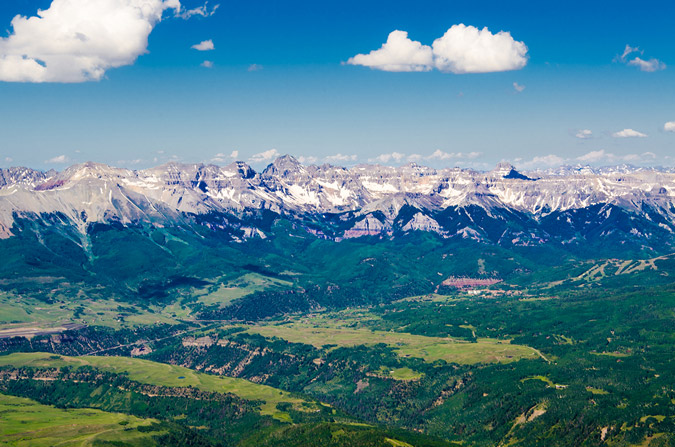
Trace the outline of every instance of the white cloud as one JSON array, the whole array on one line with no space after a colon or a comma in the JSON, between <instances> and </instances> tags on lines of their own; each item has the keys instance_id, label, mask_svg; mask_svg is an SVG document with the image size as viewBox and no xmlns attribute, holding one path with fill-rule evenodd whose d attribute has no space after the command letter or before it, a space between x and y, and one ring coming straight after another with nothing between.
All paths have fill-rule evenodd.
<instances>
[{"instance_id":1,"label":"white cloud","mask_svg":"<svg viewBox=\"0 0 675 447\"><path fill-rule=\"evenodd\" d=\"M263 65L255 64L256 63L249 65L247 71L252 72L261 70L265 67L261 66Z\"/></svg>"},{"instance_id":2,"label":"white cloud","mask_svg":"<svg viewBox=\"0 0 675 447\"><path fill-rule=\"evenodd\" d=\"M675 121L669 121L671 122L666 122L664 125L664 130L668 132L675 132Z\"/></svg>"},{"instance_id":3,"label":"white cloud","mask_svg":"<svg viewBox=\"0 0 675 447\"><path fill-rule=\"evenodd\" d=\"M521 85L516 82L513 82L513 87L515 91L519 93L524 91L525 87L524 85Z\"/></svg>"},{"instance_id":4,"label":"white cloud","mask_svg":"<svg viewBox=\"0 0 675 447\"><path fill-rule=\"evenodd\" d=\"M519 163L518 164L520 168L527 169L541 167L558 167L565 163L565 159L557 155L553 154L543 156L537 156L532 159L531 160Z\"/></svg>"},{"instance_id":5,"label":"white cloud","mask_svg":"<svg viewBox=\"0 0 675 447\"><path fill-rule=\"evenodd\" d=\"M523 42L515 41L508 32L501 31L494 35L485 27L481 30L475 27L459 24L451 27L442 38L436 39L432 45L435 65L440 71L456 73L480 73L516 70L524 67L527 62L527 47Z\"/></svg>"},{"instance_id":6,"label":"white cloud","mask_svg":"<svg viewBox=\"0 0 675 447\"><path fill-rule=\"evenodd\" d=\"M208 8L208 2L205 2L205 4L199 7L183 11L177 11L176 16L185 19L189 19L194 16L209 17L215 14L216 10L221 6L217 3L210 11Z\"/></svg>"},{"instance_id":7,"label":"white cloud","mask_svg":"<svg viewBox=\"0 0 675 447\"><path fill-rule=\"evenodd\" d=\"M64 164L69 162L70 160L67 156L63 155L59 155L47 160L45 160L45 163L54 164Z\"/></svg>"},{"instance_id":8,"label":"white cloud","mask_svg":"<svg viewBox=\"0 0 675 447\"><path fill-rule=\"evenodd\" d=\"M356 161L357 159L357 155L347 155L339 153L334 155L328 156L325 157L325 160L329 162L337 162L352 161Z\"/></svg>"},{"instance_id":9,"label":"white cloud","mask_svg":"<svg viewBox=\"0 0 675 447\"><path fill-rule=\"evenodd\" d=\"M407 158L408 161L418 161L422 159L424 157L420 154L416 154L416 153L414 154L410 154Z\"/></svg>"},{"instance_id":10,"label":"white cloud","mask_svg":"<svg viewBox=\"0 0 675 447\"><path fill-rule=\"evenodd\" d=\"M371 51L369 54L358 54L347 61L348 64L366 66L375 69L392 72L414 72L427 71L432 68L433 60L433 56L431 47L424 45L417 41L413 41L408 38L408 33L404 31L396 30L390 33L387 40L380 49Z\"/></svg>"},{"instance_id":11,"label":"white cloud","mask_svg":"<svg viewBox=\"0 0 675 447\"><path fill-rule=\"evenodd\" d=\"M317 162L318 160L318 158L314 156L301 156L297 157L297 159L300 163L305 164L312 164Z\"/></svg>"},{"instance_id":12,"label":"white cloud","mask_svg":"<svg viewBox=\"0 0 675 447\"><path fill-rule=\"evenodd\" d=\"M211 68L215 65L214 64L212 61L206 60L199 65L205 68Z\"/></svg>"},{"instance_id":13,"label":"white cloud","mask_svg":"<svg viewBox=\"0 0 675 447\"><path fill-rule=\"evenodd\" d=\"M641 55L642 53L638 47L631 47L628 43L625 47L624 51L621 56L618 57L618 59L625 62L628 55L633 53L636 52L640 52Z\"/></svg>"},{"instance_id":14,"label":"white cloud","mask_svg":"<svg viewBox=\"0 0 675 447\"><path fill-rule=\"evenodd\" d=\"M145 160L141 159L134 159L132 160L119 160L114 164L117 166L136 166L140 164L145 163Z\"/></svg>"},{"instance_id":15,"label":"white cloud","mask_svg":"<svg viewBox=\"0 0 675 447\"><path fill-rule=\"evenodd\" d=\"M405 154L396 152L381 154L374 158L367 160L370 162L389 163L392 159L394 162L399 162L405 158Z\"/></svg>"},{"instance_id":16,"label":"white cloud","mask_svg":"<svg viewBox=\"0 0 675 447\"><path fill-rule=\"evenodd\" d=\"M13 82L82 82L102 79L107 69L133 64L137 57L147 52L148 37L156 23L160 21L165 10L170 9L180 11L180 0L53 0L49 9L37 11L37 16L31 17L15 16L11 23L13 31L7 38L0 38L0 81Z\"/></svg>"},{"instance_id":17,"label":"white cloud","mask_svg":"<svg viewBox=\"0 0 675 447\"><path fill-rule=\"evenodd\" d=\"M577 161L588 163L596 163L603 162L614 163L619 162L642 163L650 162L657 158L653 152L645 152L641 154L636 154L618 155L602 150L595 150L576 158Z\"/></svg>"},{"instance_id":18,"label":"white cloud","mask_svg":"<svg viewBox=\"0 0 675 447\"><path fill-rule=\"evenodd\" d=\"M654 58L648 60L644 60L639 57L636 57L633 59L626 63L631 66L636 66L642 71L649 72L653 72L666 69L666 64L659 60Z\"/></svg>"},{"instance_id":19,"label":"white cloud","mask_svg":"<svg viewBox=\"0 0 675 447\"><path fill-rule=\"evenodd\" d=\"M13 162L13 158L9 157L5 157L5 159L4 159L6 163L10 163Z\"/></svg>"},{"instance_id":20,"label":"white cloud","mask_svg":"<svg viewBox=\"0 0 675 447\"><path fill-rule=\"evenodd\" d=\"M581 129L576 132L575 137L581 139L587 139L592 138L592 131L588 129Z\"/></svg>"},{"instance_id":21,"label":"white cloud","mask_svg":"<svg viewBox=\"0 0 675 447\"><path fill-rule=\"evenodd\" d=\"M598 150L589 152L581 156L577 157L577 160L582 162L591 163L614 157L613 154L607 153L603 150Z\"/></svg>"},{"instance_id":22,"label":"white cloud","mask_svg":"<svg viewBox=\"0 0 675 447\"><path fill-rule=\"evenodd\" d=\"M239 151L235 150L228 155L224 153L217 153L211 160L211 162L218 163L223 163L231 161L236 160L239 155Z\"/></svg>"},{"instance_id":23,"label":"white cloud","mask_svg":"<svg viewBox=\"0 0 675 447\"><path fill-rule=\"evenodd\" d=\"M438 149L435 151L430 155L425 158L429 159L433 159L444 160L455 158L455 154L453 153L448 153Z\"/></svg>"},{"instance_id":24,"label":"white cloud","mask_svg":"<svg viewBox=\"0 0 675 447\"><path fill-rule=\"evenodd\" d=\"M452 153L445 152L437 149L430 155L424 158L431 160L438 160L461 159L476 159L483 154L479 152L475 152L463 153L462 152Z\"/></svg>"},{"instance_id":25,"label":"white cloud","mask_svg":"<svg viewBox=\"0 0 675 447\"><path fill-rule=\"evenodd\" d=\"M201 42L197 44L191 46L191 48L200 51L207 51L214 50L215 48L212 40L210 39Z\"/></svg>"},{"instance_id":26,"label":"white cloud","mask_svg":"<svg viewBox=\"0 0 675 447\"><path fill-rule=\"evenodd\" d=\"M616 138L630 138L637 137L642 138L647 137L647 135L638 131L631 129L623 129L623 130L613 133L612 136Z\"/></svg>"},{"instance_id":27,"label":"white cloud","mask_svg":"<svg viewBox=\"0 0 675 447\"><path fill-rule=\"evenodd\" d=\"M257 163L264 162L273 160L281 155L277 149L271 149L266 151L256 154L249 158L250 162Z\"/></svg>"},{"instance_id":28,"label":"white cloud","mask_svg":"<svg viewBox=\"0 0 675 447\"><path fill-rule=\"evenodd\" d=\"M366 54L359 54L349 59L348 64L365 66L379 70L397 72L413 72L428 71L435 68L443 72L461 73L480 73L506 71L520 69L527 64L527 46L522 42L515 41L508 32L501 31L493 35L486 27L481 30L475 27L460 24L451 26L442 37L435 40L431 47L410 39L407 32L396 30L390 33L386 43L379 49Z\"/></svg>"},{"instance_id":29,"label":"white cloud","mask_svg":"<svg viewBox=\"0 0 675 447\"><path fill-rule=\"evenodd\" d=\"M634 53L638 53L641 55L645 52L636 47L631 47L630 45L626 45L625 49L621 55L616 57L615 61L621 62L630 66L638 67L641 71L652 72L666 69L666 64L656 58L652 58L648 60L643 59L637 56L629 60L628 56Z\"/></svg>"}]
</instances>

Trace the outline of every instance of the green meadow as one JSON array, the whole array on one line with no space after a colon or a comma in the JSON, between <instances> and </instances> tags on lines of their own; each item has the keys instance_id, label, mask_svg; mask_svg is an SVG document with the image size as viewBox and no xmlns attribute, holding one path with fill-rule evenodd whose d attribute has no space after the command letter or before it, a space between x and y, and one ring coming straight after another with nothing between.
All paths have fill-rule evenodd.
<instances>
[{"instance_id":1,"label":"green meadow","mask_svg":"<svg viewBox=\"0 0 675 447\"><path fill-rule=\"evenodd\" d=\"M175 387L185 387L190 386L204 391L234 394L246 400L263 401L259 411L263 415L269 415L281 420L288 420L288 415L276 409L278 403L287 403L298 409L305 407L309 403L302 399L294 397L289 393L269 386L257 384L243 379L200 373L184 367L154 362L136 358L83 356L79 357L59 356L46 353L16 353L5 356L0 356L0 366L47 368L90 366L100 370L115 373L126 373L129 379L142 383L160 386Z\"/></svg>"},{"instance_id":2,"label":"green meadow","mask_svg":"<svg viewBox=\"0 0 675 447\"><path fill-rule=\"evenodd\" d=\"M0 394L0 445L20 447L77 447L91 446L96 442L116 442L131 446L153 446L157 444L151 437L162 433L148 427L158 421L151 419L143 419L128 415L91 409L62 409L40 404L30 399ZM139 431L138 427L144 427L144 431Z\"/></svg>"}]
</instances>

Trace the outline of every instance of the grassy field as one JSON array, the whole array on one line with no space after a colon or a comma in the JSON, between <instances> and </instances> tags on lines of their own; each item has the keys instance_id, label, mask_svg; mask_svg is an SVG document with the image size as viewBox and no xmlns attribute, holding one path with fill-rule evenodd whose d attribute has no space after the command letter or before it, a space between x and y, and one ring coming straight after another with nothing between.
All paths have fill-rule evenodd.
<instances>
[{"instance_id":1,"label":"grassy field","mask_svg":"<svg viewBox=\"0 0 675 447\"><path fill-rule=\"evenodd\" d=\"M237 299L257 291L279 288L286 288L292 286L292 282L255 273L247 273L233 280L207 286L203 288L194 290L194 295L200 303L208 305L216 304L225 307L233 301Z\"/></svg>"},{"instance_id":2,"label":"grassy field","mask_svg":"<svg viewBox=\"0 0 675 447\"><path fill-rule=\"evenodd\" d=\"M398 368L394 369L390 369L383 367L379 372L383 375L394 379L403 381L412 380L418 380L424 375L407 367Z\"/></svg>"},{"instance_id":3,"label":"grassy field","mask_svg":"<svg viewBox=\"0 0 675 447\"><path fill-rule=\"evenodd\" d=\"M84 299L74 300L64 297L62 302L45 303L34 299L0 292L0 330L14 328L23 325L44 327L54 327L66 323L78 323L116 328L127 327L133 327L152 324L177 324L177 318L186 318L190 313L176 304L162 308L151 306L149 311L136 308L134 313L127 313L121 306L129 308L128 303L121 303L113 300L91 299Z\"/></svg>"},{"instance_id":4,"label":"grassy field","mask_svg":"<svg viewBox=\"0 0 675 447\"><path fill-rule=\"evenodd\" d=\"M142 419L127 415L91 409L59 409L52 406L43 405L29 399L0 394L0 445L23 447L45 447L60 446L65 447L92 446L94 441L112 441L129 443L140 446L156 446L151 437L162 433L155 431L141 432L135 429L141 426L147 426L156 421L151 419Z\"/></svg>"},{"instance_id":5,"label":"grassy field","mask_svg":"<svg viewBox=\"0 0 675 447\"><path fill-rule=\"evenodd\" d=\"M244 327L248 333L259 334L265 337L277 337L291 342L308 344L321 348L332 345L340 347L348 347L360 345L373 345L382 343L392 347L400 356L421 358L429 362L444 360L450 363L466 364L489 363L506 363L525 358L535 358L539 355L530 347L512 344L507 340L481 338L475 343L449 338L423 336L399 332L375 331L359 327L354 328L344 327L319 327L314 325L316 321L311 324L304 322L297 322L278 325L249 325Z\"/></svg>"},{"instance_id":6,"label":"grassy field","mask_svg":"<svg viewBox=\"0 0 675 447\"><path fill-rule=\"evenodd\" d=\"M128 312L129 304L110 299L88 299L84 296L77 299L66 295L57 295L51 303L44 302L24 296L19 296L5 292L0 292L0 330L23 325L46 327L52 327L67 323L78 323L116 328L160 324L176 324L181 319L194 318L193 303L184 304L181 299L161 305L149 305L145 310L136 306L133 313ZM247 273L235 279L221 283L212 284L206 287L192 289L190 293L199 304L226 306L237 299L257 291L290 287L291 282L254 273Z\"/></svg>"},{"instance_id":7,"label":"grassy field","mask_svg":"<svg viewBox=\"0 0 675 447\"><path fill-rule=\"evenodd\" d=\"M90 366L105 371L128 374L129 379L143 383L161 386L176 387L185 387L190 386L204 391L234 394L246 400L260 400L265 402L261 407L261 414L272 416L280 420L289 421L288 415L276 409L277 403L291 403L296 409L301 409L308 404L314 405L302 399L293 397L287 392L271 387L254 383L243 379L211 375L194 371L180 366L164 364L141 359L124 357L109 357L85 356L79 357L57 356L47 353L15 353L7 356L0 356L0 366L11 366L18 367L27 366L41 368L70 366L71 367Z\"/></svg>"}]
</instances>

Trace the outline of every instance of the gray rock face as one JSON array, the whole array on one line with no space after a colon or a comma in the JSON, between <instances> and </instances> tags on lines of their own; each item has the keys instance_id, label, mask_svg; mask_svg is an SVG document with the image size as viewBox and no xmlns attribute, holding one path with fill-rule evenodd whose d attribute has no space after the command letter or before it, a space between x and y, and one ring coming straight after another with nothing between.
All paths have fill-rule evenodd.
<instances>
[{"instance_id":1,"label":"gray rock face","mask_svg":"<svg viewBox=\"0 0 675 447\"><path fill-rule=\"evenodd\" d=\"M173 163L138 171L91 163L74 165L61 172L40 172L25 168L0 169L0 237L10 237L12 224L17 217L38 217L48 214L58 214L83 231L93 222L145 223L155 225L168 225L182 222L191 216L226 214L240 217L266 209L282 215L308 218L345 213L352 215L351 227L338 229L333 237L342 238L390 234L394 231L430 231L444 236L479 237L469 224L450 230L439 223L437 215L445 210L476 207L496 219L504 219L502 210L524 214L538 220L555 213L588 208L598 204L613 205L656 222L666 231L675 231L675 172L623 167L598 170L580 167L520 174L510 165L501 163L494 171L486 172L458 169L434 169L414 164L394 168L376 165L359 165L349 169L330 165L304 166L291 156L283 156L258 173L241 161L222 167L213 165ZM245 233L250 236L262 235L259 229L246 226ZM401 218L403 208L410 211L405 219Z\"/></svg>"}]
</instances>

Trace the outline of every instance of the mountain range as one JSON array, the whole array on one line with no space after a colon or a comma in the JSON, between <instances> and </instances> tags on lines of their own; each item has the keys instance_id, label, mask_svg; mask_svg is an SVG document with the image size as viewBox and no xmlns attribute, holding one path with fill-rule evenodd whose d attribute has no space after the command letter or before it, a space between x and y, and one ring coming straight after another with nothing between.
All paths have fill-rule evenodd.
<instances>
[{"instance_id":1,"label":"mountain range","mask_svg":"<svg viewBox=\"0 0 675 447\"><path fill-rule=\"evenodd\" d=\"M277 159L261 172L257 172L244 162L235 162L227 166L171 163L145 170L122 169L90 162L74 165L60 172L16 168L0 169L0 238L11 238L17 219L35 221L57 219L60 224L72 227L84 238L92 224L143 225L162 227L198 224L227 234L239 241L253 237L266 238L267 221L282 218L318 237L335 240L369 236L389 238L414 231L432 232L443 238L468 238L481 242L506 246L528 246L554 243L563 246L603 241L655 251L668 251L675 240L675 173L665 170L624 167L596 169L588 167L565 167L553 170L521 173L508 163L500 163L493 171L485 172L457 168L434 169L412 163L404 166L359 165L349 168L328 165L306 166L287 154Z\"/></svg>"}]
</instances>

